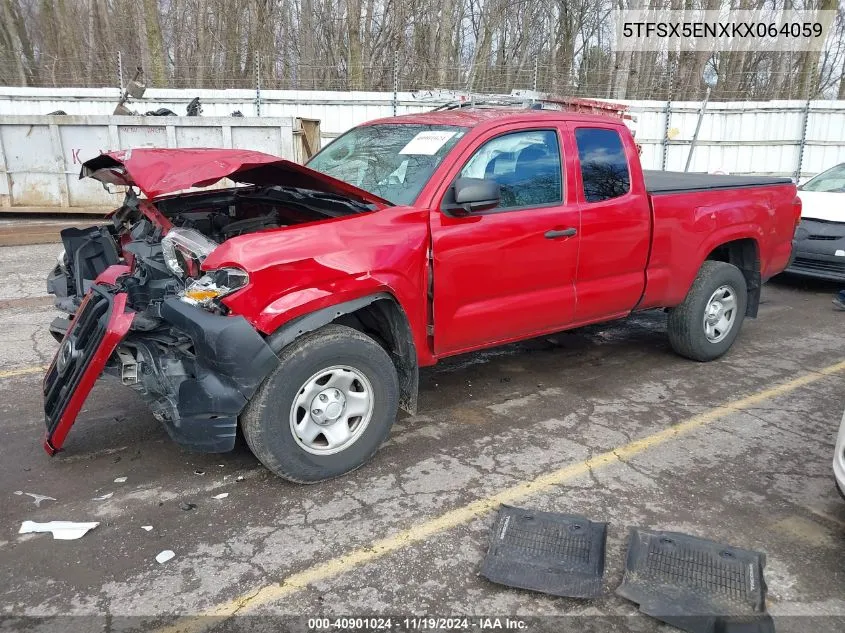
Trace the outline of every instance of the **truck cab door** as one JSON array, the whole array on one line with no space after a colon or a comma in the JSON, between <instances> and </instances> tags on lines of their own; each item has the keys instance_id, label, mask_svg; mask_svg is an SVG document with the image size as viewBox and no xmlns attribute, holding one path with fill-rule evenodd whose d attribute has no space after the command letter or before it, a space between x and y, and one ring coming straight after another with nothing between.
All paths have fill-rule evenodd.
<instances>
[{"instance_id":1,"label":"truck cab door","mask_svg":"<svg viewBox=\"0 0 845 633\"><path fill-rule=\"evenodd\" d=\"M432 245L434 349L436 355L449 355L564 328L573 320L576 302L575 288L580 224L578 204L567 197L571 187L564 185L562 152L562 128L555 124L529 127L527 123L524 129L491 130L471 144L459 157L448 181L461 177L492 179L499 183L501 194L499 206L493 209L468 213L460 218L448 211L450 187L431 214Z\"/></svg>"},{"instance_id":2,"label":"truck cab door","mask_svg":"<svg viewBox=\"0 0 845 633\"><path fill-rule=\"evenodd\" d=\"M581 240L576 285L579 299L574 320L579 324L627 315L639 302L645 287L645 271L650 251L651 233L651 210L645 187L636 146L631 135L624 126L612 123L571 123L567 124L576 146L577 162L575 173L581 220Z\"/></svg>"}]
</instances>

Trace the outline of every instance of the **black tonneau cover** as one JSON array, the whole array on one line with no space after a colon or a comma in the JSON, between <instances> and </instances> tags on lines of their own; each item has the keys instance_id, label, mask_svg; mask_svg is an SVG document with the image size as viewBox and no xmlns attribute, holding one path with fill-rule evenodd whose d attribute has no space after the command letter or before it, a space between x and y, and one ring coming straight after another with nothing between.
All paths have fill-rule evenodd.
<instances>
[{"instance_id":1,"label":"black tonneau cover","mask_svg":"<svg viewBox=\"0 0 845 633\"><path fill-rule=\"evenodd\" d=\"M699 173L676 172L653 170L643 170L646 189L649 193L658 194L688 192L704 190L725 189L751 187L784 184L789 184L793 181L787 177L738 176L730 175L719 175Z\"/></svg>"}]
</instances>

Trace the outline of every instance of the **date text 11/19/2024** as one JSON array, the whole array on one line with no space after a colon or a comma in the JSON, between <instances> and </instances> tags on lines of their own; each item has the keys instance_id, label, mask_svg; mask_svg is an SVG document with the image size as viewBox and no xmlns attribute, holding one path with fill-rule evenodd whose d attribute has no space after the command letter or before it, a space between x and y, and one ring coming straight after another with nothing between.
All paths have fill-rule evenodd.
<instances>
[{"instance_id":1,"label":"date text 11/19/2024","mask_svg":"<svg viewBox=\"0 0 845 633\"><path fill-rule=\"evenodd\" d=\"M438 617L413 616L409 617L336 617L310 618L307 624L308 630L317 631L342 631L409 630L445 631L494 630L513 631L526 630L528 625L524 620L508 617Z\"/></svg>"}]
</instances>

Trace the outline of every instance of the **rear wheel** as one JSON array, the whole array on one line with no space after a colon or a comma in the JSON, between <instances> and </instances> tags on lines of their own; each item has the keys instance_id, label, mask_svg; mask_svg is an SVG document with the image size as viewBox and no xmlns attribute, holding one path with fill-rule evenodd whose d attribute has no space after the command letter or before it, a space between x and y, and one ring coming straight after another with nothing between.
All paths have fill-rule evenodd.
<instances>
[{"instance_id":1,"label":"rear wheel","mask_svg":"<svg viewBox=\"0 0 845 633\"><path fill-rule=\"evenodd\" d=\"M745 316L747 301L747 288L744 276L738 268L728 263L717 261L705 261L683 303L670 311L668 323L669 342L678 354L697 361L708 361L722 356L732 345L738 334Z\"/></svg>"},{"instance_id":2,"label":"rear wheel","mask_svg":"<svg viewBox=\"0 0 845 633\"><path fill-rule=\"evenodd\" d=\"M352 328L336 325L329 325L298 338L281 352L279 366L257 390L241 418L244 435L251 450L268 469L285 478L299 483L313 483L342 475L356 469L371 458L385 439L397 415L399 390L396 369L388 354L376 341Z\"/></svg>"}]
</instances>

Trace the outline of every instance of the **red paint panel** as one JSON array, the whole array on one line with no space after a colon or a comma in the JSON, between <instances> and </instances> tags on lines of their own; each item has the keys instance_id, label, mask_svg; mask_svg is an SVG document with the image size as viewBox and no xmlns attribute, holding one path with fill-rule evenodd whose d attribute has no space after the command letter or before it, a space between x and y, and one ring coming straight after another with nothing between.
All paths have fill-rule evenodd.
<instances>
[{"instance_id":1,"label":"red paint panel","mask_svg":"<svg viewBox=\"0 0 845 633\"><path fill-rule=\"evenodd\" d=\"M95 280L97 284L115 285L119 276L131 273L131 266L117 264L108 267L99 274Z\"/></svg>"},{"instance_id":2,"label":"red paint panel","mask_svg":"<svg viewBox=\"0 0 845 633\"><path fill-rule=\"evenodd\" d=\"M291 320L324 307L379 292L392 294L408 317L414 337L420 364L425 365L434 362L427 339L427 254L429 246L429 232L426 213L407 207L393 207L379 211L232 238L215 249L203 263L203 269L211 270L227 266L235 266L247 271L250 278L249 286L223 299L234 314L242 315L260 331L269 334Z\"/></svg>"},{"instance_id":3,"label":"red paint panel","mask_svg":"<svg viewBox=\"0 0 845 633\"><path fill-rule=\"evenodd\" d=\"M598 202L585 201L580 162L572 166L581 217L581 243L576 284L578 301L575 318L578 323L591 322L603 318L615 318L631 311L641 298L645 287L645 271L651 244L651 214L636 146L626 127L611 121L600 123L570 123L567 127L568 136L573 140L575 130L582 127L615 131L621 138L629 169L630 189L627 194ZM574 143L569 151L578 159L577 147Z\"/></svg>"},{"instance_id":4,"label":"red paint panel","mask_svg":"<svg viewBox=\"0 0 845 633\"><path fill-rule=\"evenodd\" d=\"M261 185L286 185L313 189L348 196L361 201L387 207L390 203L364 190L293 162L260 152L247 150L202 148L182 149L136 148L127 150L105 153L82 164L80 178L91 177L106 183L128 186L136 186L150 199L169 193L195 187L209 186L224 178L229 178L237 182Z\"/></svg>"},{"instance_id":5,"label":"red paint panel","mask_svg":"<svg viewBox=\"0 0 845 633\"><path fill-rule=\"evenodd\" d=\"M653 213L653 243L647 271L647 288L640 308L675 306L682 302L704 260L718 246L737 239L753 239L757 245L762 279L766 279L781 272L788 262L795 226L795 185L784 184L761 187L751 187L650 196Z\"/></svg>"},{"instance_id":6,"label":"red paint panel","mask_svg":"<svg viewBox=\"0 0 845 633\"><path fill-rule=\"evenodd\" d=\"M437 172L441 179L430 216L432 239L434 287L433 313L435 354L439 357L496 345L505 341L529 337L544 332L563 329L573 321L576 304L575 282L580 236L547 239L546 232L580 228L579 208L575 202L567 143L559 114L552 117L529 118L506 126L497 126L469 135L450 156L449 170ZM562 162L563 203L472 215L461 218L448 217L439 210L446 190L472 155L487 142L503 134L533 130L553 130L557 133Z\"/></svg>"},{"instance_id":7,"label":"red paint panel","mask_svg":"<svg viewBox=\"0 0 845 633\"><path fill-rule=\"evenodd\" d=\"M434 259L434 301L435 351L438 356L494 345L501 341L566 327L573 319L575 308L575 277L578 253L578 237L546 240L544 233L578 226L578 210L560 205L541 209L516 210L467 218L450 218L435 210L431 215Z\"/></svg>"}]
</instances>

